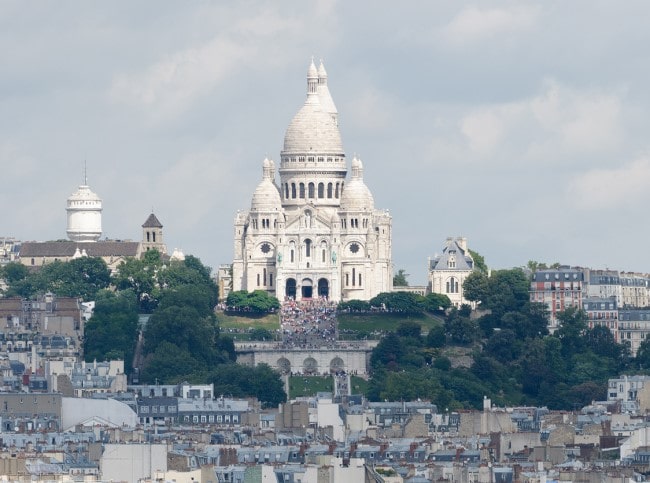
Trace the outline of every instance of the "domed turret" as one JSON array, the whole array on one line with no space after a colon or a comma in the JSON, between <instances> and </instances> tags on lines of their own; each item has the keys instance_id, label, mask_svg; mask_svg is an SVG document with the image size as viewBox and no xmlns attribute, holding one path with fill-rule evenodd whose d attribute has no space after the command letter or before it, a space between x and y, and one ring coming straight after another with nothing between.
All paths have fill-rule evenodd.
<instances>
[{"instance_id":1,"label":"domed turret","mask_svg":"<svg viewBox=\"0 0 650 483\"><path fill-rule=\"evenodd\" d=\"M102 207L102 201L97 194L91 190L84 179L84 184L79 187L67 200L67 235L70 240L80 242L90 242L99 240L102 233L101 219Z\"/></svg>"},{"instance_id":2,"label":"domed turret","mask_svg":"<svg viewBox=\"0 0 650 483\"><path fill-rule=\"evenodd\" d=\"M251 205L251 211L273 211L281 209L281 203L280 194L277 187L274 182L275 170L275 166L273 161L266 158L262 162L263 172L262 180L257 187L253 195Z\"/></svg>"},{"instance_id":3,"label":"domed turret","mask_svg":"<svg viewBox=\"0 0 650 483\"><path fill-rule=\"evenodd\" d=\"M354 157L351 164L351 177L348 183L345 184L341 199L341 209L353 211L368 211L374 209L374 199L369 189L365 184L363 180L363 165L360 159Z\"/></svg>"}]
</instances>

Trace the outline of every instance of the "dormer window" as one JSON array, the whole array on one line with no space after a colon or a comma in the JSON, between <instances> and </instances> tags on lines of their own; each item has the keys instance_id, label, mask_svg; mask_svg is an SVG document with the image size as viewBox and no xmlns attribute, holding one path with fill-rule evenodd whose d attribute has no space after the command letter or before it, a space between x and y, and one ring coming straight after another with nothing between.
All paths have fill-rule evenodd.
<instances>
[{"instance_id":1,"label":"dormer window","mask_svg":"<svg viewBox=\"0 0 650 483\"><path fill-rule=\"evenodd\" d=\"M456 260L453 256L448 259L447 266L449 269L453 269L456 268Z\"/></svg>"}]
</instances>

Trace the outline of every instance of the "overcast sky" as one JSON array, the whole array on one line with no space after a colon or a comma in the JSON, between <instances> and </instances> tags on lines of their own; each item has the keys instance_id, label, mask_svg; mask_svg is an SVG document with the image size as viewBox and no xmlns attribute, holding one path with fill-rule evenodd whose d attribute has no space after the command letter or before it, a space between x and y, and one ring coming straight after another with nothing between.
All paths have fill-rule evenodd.
<instances>
[{"instance_id":1,"label":"overcast sky","mask_svg":"<svg viewBox=\"0 0 650 483\"><path fill-rule=\"evenodd\" d=\"M396 269L406 268L411 284L425 284L428 257L440 252L446 237L462 235L493 269L520 266L531 260L650 273L648 208L650 195L650 1L437 2L257 1L30 2L5 0L0 3L0 236L39 241L66 238L65 199L81 184L84 161L88 164L88 184L103 200L104 237L141 240L141 225L153 209L162 223L169 251L178 248L213 267L233 261L233 218L238 209L246 209L261 177L261 163L265 155L279 161L285 129L305 100L307 67L311 56L325 61L348 161L356 154L364 161L365 180L374 195L376 207L389 209L393 218L393 260Z\"/></svg>"}]
</instances>

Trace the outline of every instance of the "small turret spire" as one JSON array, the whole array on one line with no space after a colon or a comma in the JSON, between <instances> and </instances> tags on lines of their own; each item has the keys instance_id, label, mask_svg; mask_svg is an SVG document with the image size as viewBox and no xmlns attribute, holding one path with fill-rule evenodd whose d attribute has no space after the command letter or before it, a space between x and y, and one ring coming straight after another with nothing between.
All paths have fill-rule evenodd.
<instances>
[{"instance_id":1,"label":"small turret spire","mask_svg":"<svg viewBox=\"0 0 650 483\"><path fill-rule=\"evenodd\" d=\"M307 92L308 96L313 95L317 93L318 81L318 72L314 63L314 59L312 55L310 66L309 66L308 70L307 77L308 90Z\"/></svg>"}]
</instances>

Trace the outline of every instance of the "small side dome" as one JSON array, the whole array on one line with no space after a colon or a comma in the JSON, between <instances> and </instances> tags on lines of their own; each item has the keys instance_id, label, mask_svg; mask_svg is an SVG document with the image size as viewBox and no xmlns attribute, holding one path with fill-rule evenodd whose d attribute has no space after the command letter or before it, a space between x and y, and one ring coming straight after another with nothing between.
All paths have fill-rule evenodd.
<instances>
[{"instance_id":1,"label":"small side dome","mask_svg":"<svg viewBox=\"0 0 650 483\"><path fill-rule=\"evenodd\" d=\"M281 199L279 191L273 180L274 180L274 162L266 158L262 162L263 172L262 180L256 189L253 195L251 205L251 211L275 211L281 209Z\"/></svg>"},{"instance_id":2,"label":"small side dome","mask_svg":"<svg viewBox=\"0 0 650 483\"><path fill-rule=\"evenodd\" d=\"M351 163L351 179L344 186L341 198L341 209L352 211L374 210L374 199L369 189L365 184L363 180L363 165L360 159L354 157Z\"/></svg>"}]
</instances>

